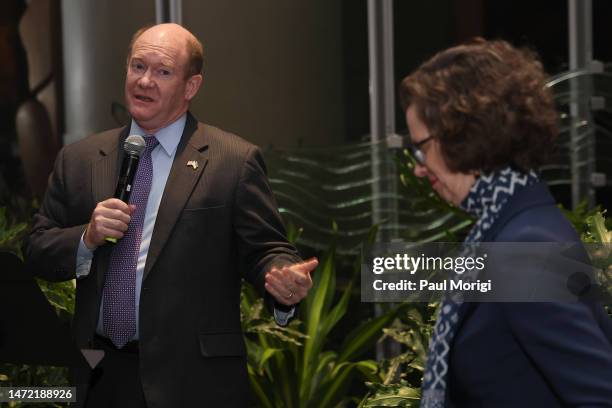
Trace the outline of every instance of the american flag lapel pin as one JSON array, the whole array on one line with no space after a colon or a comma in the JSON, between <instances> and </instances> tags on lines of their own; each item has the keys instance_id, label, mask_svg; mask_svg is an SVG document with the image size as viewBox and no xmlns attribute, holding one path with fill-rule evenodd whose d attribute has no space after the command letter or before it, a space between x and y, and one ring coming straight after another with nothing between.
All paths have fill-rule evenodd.
<instances>
[{"instance_id":1,"label":"american flag lapel pin","mask_svg":"<svg viewBox=\"0 0 612 408\"><path fill-rule=\"evenodd\" d=\"M198 161L194 160L192 160L187 162L187 166L190 166L194 169L192 170L197 170L198 166Z\"/></svg>"}]
</instances>

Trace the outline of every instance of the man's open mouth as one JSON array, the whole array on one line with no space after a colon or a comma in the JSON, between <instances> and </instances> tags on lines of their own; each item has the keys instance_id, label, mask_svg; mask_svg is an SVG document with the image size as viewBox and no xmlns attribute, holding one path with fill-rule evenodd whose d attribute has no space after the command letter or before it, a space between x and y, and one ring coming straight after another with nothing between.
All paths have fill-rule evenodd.
<instances>
[{"instance_id":1,"label":"man's open mouth","mask_svg":"<svg viewBox=\"0 0 612 408\"><path fill-rule=\"evenodd\" d=\"M153 102L153 99L149 97L142 95L135 95L135 98L142 101L147 102Z\"/></svg>"}]
</instances>

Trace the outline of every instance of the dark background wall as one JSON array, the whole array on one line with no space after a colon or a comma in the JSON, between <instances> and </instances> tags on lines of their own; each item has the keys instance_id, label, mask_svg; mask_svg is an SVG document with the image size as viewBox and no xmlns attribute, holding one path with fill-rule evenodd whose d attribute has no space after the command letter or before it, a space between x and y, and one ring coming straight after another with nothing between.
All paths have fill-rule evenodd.
<instances>
[{"instance_id":1,"label":"dark background wall","mask_svg":"<svg viewBox=\"0 0 612 408\"><path fill-rule=\"evenodd\" d=\"M288 2L277 0L241 0L215 1L183 0L184 24L202 38L206 49L206 71L204 87L194 102L193 111L204 120L237 133L262 146L327 146L365 139L369 131L367 0L299 0ZM568 50L567 0L436 0L420 1L394 0L395 82L399 81L435 52L478 35L488 38L502 38L534 49L541 55L547 70L552 74L567 70ZM128 13L120 0L100 2L101 11L94 22L100 33L95 52L99 60L97 75L91 75L96 87L87 98L95 104L97 119L94 131L117 126L110 109L111 102L122 102L126 46L132 33L144 23L153 23L153 0L130 0ZM1 107L0 140L2 164L16 158L14 116L15 108L25 95L24 84L28 69L21 43L15 32L20 16L27 4L24 0L4 0L0 6L0 45L5 73L0 77ZM612 61L611 30L608 22L612 20L612 1L594 0L594 57L603 61ZM398 103L396 117L398 129L405 129L404 118Z\"/></svg>"},{"instance_id":2,"label":"dark background wall","mask_svg":"<svg viewBox=\"0 0 612 408\"><path fill-rule=\"evenodd\" d=\"M263 0L253 1L235 0L217 1L183 0L183 23L204 42L206 69L203 88L192 105L192 110L203 120L232 131L260 145L289 146L319 146L336 145L344 142L346 131L343 116L345 108L343 75L342 28L343 15L340 0L323 0L293 1Z\"/></svg>"},{"instance_id":3,"label":"dark background wall","mask_svg":"<svg viewBox=\"0 0 612 408\"><path fill-rule=\"evenodd\" d=\"M566 0L514 0L510 1L488 0L431 0L424 2L396 0L394 4L394 25L395 79L397 83L425 60L440 50L457 44L476 36L492 39L498 38L507 40L516 45L528 47L538 52L543 61L546 70L552 75L568 69L568 5ZM344 72L347 140L356 140L369 132L368 66L367 41L367 5L365 1L343 0ZM606 62L612 61L612 2L608 0L593 0L593 24L594 58ZM405 120L398 104L397 116L397 129L405 128Z\"/></svg>"}]
</instances>

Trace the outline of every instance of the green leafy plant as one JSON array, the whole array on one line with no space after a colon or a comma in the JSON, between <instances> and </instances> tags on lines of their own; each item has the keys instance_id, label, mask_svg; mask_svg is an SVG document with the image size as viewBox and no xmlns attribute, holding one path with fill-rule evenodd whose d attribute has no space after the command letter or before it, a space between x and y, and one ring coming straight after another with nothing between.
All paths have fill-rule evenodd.
<instances>
[{"instance_id":1,"label":"green leafy plant","mask_svg":"<svg viewBox=\"0 0 612 408\"><path fill-rule=\"evenodd\" d=\"M21 247L21 242L27 231L29 225L25 222L20 222L9 217L6 207L0 207L0 250L11 252L22 258Z\"/></svg>"},{"instance_id":2,"label":"green leafy plant","mask_svg":"<svg viewBox=\"0 0 612 408\"><path fill-rule=\"evenodd\" d=\"M359 408L390 407L418 407L420 399L420 388L427 358L427 351L435 319L437 304L414 303L407 311L396 318L390 327L383 329L384 335L381 341L388 337L400 344L402 350L400 354L380 364L379 381L366 383L370 391L359 404Z\"/></svg>"},{"instance_id":3,"label":"green leafy plant","mask_svg":"<svg viewBox=\"0 0 612 408\"><path fill-rule=\"evenodd\" d=\"M22 242L30 227L28 222L15 220L16 217L9 217L7 207L0 207L0 251L6 251L16 254L20 259L24 258L21 250ZM55 283L37 279L38 284L50 303L56 310L59 316L69 320L74 312L75 288L75 280L71 281ZM21 210L25 213L33 213L33 207L28 210Z\"/></svg>"},{"instance_id":4,"label":"green leafy plant","mask_svg":"<svg viewBox=\"0 0 612 408\"><path fill-rule=\"evenodd\" d=\"M609 314L612 314L612 280L612 218L605 218L606 210L602 210L599 206L589 209L586 201L582 201L574 210L567 210L560 206L566 217L570 220L581 237L582 242L587 243L587 249L590 255L592 264L596 269L596 274L595 276L604 297L604 304Z\"/></svg>"},{"instance_id":5,"label":"green leafy plant","mask_svg":"<svg viewBox=\"0 0 612 408\"><path fill-rule=\"evenodd\" d=\"M584 242L597 244L597 250L590 252L592 262L597 271L596 276L600 288L602 292L601 294L604 299L604 305L612 318L612 236L611 223L612 219L607 219L604 217L605 211L599 211L587 217L586 222L586 230L582 237Z\"/></svg>"},{"instance_id":6,"label":"green leafy plant","mask_svg":"<svg viewBox=\"0 0 612 408\"><path fill-rule=\"evenodd\" d=\"M589 236L589 219L596 214L601 212L601 208L597 206L593 208L589 208L588 203L585 199L577 205L575 209L571 210L565 208L561 205L558 206L564 215L574 227L574 228L581 236L582 242L589 242L592 240Z\"/></svg>"},{"instance_id":7,"label":"green leafy plant","mask_svg":"<svg viewBox=\"0 0 612 408\"><path fill-rule=\"evenodd\" d=\"M67 368L26 365L8 364L0 364L0 386L69 386ZM22 260L23 256L21 249L22 241L29 229L29 223L25 221L19 221L19 219L27 220L27 215L33 213L33 206L23 199L15 198L12 202L11 213L16 215L10 216L8 207L0 207L0 251L7 251L15 254ZM41 280L36 280L41 289L62 320L70 320L74 310L74 281L56 283L52 283ZM65 404L42 403L35 405L42 407L58 407L65 406ZM8 407L27 407L32 405L25 403L9 403Z\"/></svg>"},{"instance_id":8,"label":"green leafy plant","mask_svg":"<svg viewBox=\"0 0 612 408\"><path fill-rule=\"evenodd\" d=\"M299 319L294 320L286 329L276 327L270 315L264 311L260 301L256 301L252 289L246 288L242 298L243 325L248 352L248 367L250 379L257 406L271 408L294 407L335 407L360 398L351 394L351 386L356 375L362 380L377 381L379 368L377 362L363 357L372 351L384 328L389 325L397 315L406 309L406 305L394 306L379 316L361 322L345 336L340 345L330 344L330 333L345 316L356 279L356 273L339 292L336 280L336 254L333 246L323 257L320 267L313 273L313 287L299 308Z\"/></svg>"},{"instance_id":9,"label":"green leafy plant","mask_svg":"<svg viewBox=\"0 0 612 408\"><path fill-rule=\"evenodd\" d=\"M406 381L402 380L397 383L388 384L380 383L368 383L371 393L359 404L358 408L398 407L411 408L419 406L420 396L420 389L411 387Z\"/></svg>"},{"instance_id":10,"label":"green leafy plant","mask_svg":"<svg viewBox=\"0 0 612 408\"><path fill-rule=\"evenodd\" d=\"M594 242L606 244L612 243L612 232L608 225L610 220L608 220L604 217L605 211L599 211L589 215L586 220L587 231L583 235L583 242Z\"/></svg>"}]
</instances>

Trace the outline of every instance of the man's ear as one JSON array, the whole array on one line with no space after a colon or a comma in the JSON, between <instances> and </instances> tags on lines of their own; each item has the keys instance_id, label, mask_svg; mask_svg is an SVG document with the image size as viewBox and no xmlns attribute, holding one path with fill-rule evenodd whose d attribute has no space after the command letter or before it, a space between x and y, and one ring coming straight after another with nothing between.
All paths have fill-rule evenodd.
<instances>
[{"instance_id":1,"label":"man's ear","mask_svg":"<svg viewBox=\"0 0 612 408\"><path fill-rule=\"evenodd\" d=\"M203 77L200 73L196 75L194 75L187 79L187 82L185 92L185 99L189 101L196 95L201 86L203 81Z\"/></svg>"}]
</instances>

